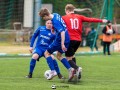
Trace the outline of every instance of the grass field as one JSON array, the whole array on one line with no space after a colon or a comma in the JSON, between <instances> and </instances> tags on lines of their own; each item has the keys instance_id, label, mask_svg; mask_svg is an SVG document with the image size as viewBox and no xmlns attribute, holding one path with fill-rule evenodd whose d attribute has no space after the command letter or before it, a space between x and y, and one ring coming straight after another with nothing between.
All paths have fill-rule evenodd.
<instances>
[{"instance_id":1,"label":"grass field","mask_svg":"<svg viewBox=\"0 0 120 90\"><path fill-rule=\"evenodd\" d=\"M37 63L32 79L28 79L24 77L28 74L30 57L0 57L0 90L52 90L51 87L51 85L55 84L56 86L56 90L120 90L120 57L119 55L105 56L101 55L97 55L95 56L77 56L77 64L82 66L83 69L82 78L80 82L76 84L72 83L68 83L66 80L64 83L62 82L56 77L52 80L49 81L44 78L43 75L46 69L47 71L48 69L48 67L44 58L41 58L40 62ZM61 72L66 78L68 75L67 71L63 66L59 61L60 70L61 68Z\"/></svg>"}]
</instances>

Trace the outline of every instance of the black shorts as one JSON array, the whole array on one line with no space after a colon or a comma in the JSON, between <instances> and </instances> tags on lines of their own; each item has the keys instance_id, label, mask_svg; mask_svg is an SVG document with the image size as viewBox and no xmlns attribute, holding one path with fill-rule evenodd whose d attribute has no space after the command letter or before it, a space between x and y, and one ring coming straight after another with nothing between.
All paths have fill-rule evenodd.
<instances>
[{"instance_id":1,"label":"black shorts","mask_svg":"<svg viewBox=\"0 0 120 90\"><path fill-rule=\"evenodd\" d=\"M68 48L66 52L65 51L65 56L70 57L74 55L78 48L81 42L82 41L70 40L70 43Z\"/></svg>"}]
</instances>

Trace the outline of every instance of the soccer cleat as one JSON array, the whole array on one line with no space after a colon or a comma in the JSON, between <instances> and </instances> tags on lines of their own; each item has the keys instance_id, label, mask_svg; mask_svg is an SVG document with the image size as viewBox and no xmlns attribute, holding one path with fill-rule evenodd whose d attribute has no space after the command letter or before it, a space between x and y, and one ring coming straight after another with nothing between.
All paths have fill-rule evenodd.
<instances>
[{"instance_id":1,"label":"soccer cleat","mask_svg":"<svg viewBox=\"0 0 120 90\"><path fill-rule=\"evenodd\" d=\"M74 83L77 83L78 82L78 78L77 74L74 74Z\"/></svg>"},{"instance_id":2,"label":"soccer cleat","mask_svg":"<svg viewBox=\"0 0 120 90\"><path fill-rule=\"evenodd\" d=\"M32 78L32 74L29 74L25 77L28 78Z\"/></svg>"},{"instance_id":3,"label":"soccer cleat","mask_svg":"<svg viewBox=\"0 0 120 90\"><path fill-rule=\"evenodd\" d=\"M39 62L40 57L39 59L38 57L37 61Z\"/></svg>"},{"instance_id":4,"label":"soccer cleat","mask_svg":"<svg viewBox=\"0 0 120 90\"><path fill-rule=\"evenodd\" d=\"M47 79L50 80L57 75L56 71L52 70L54 71L51 71Z\"/></svg>"},{"instance_id":5,"label":"soccer cleat","mask_svg":"<svg viewBox=\"0 0 120 90\"><path fill-rule=\"evenodd\" d=\"M70 68L69 71L69 77L68 82L69 82L73 79L75 72L76 71L72 68Z\"/></svg>"},{"instance_id":6,"label":"soccer cleat","mask_svg":"<svg viewBox=\"0 0 120 90\"><path fill-rule=\"evenodd\" d=\"M81 71L78 76L78 79L81 79Z\"/></svg>"},{"instance_id":7,"label":"soccer cleat","mask_svg":"<svg viewBox=\"0 0 120 90\"><path fill-rule=\"evenodd\" d=\"M79 80L80 78L81 80L81 76L82 68L80 67L78 67L77 71L76 69L76 74Z\"/></svg>"}]
</instances>

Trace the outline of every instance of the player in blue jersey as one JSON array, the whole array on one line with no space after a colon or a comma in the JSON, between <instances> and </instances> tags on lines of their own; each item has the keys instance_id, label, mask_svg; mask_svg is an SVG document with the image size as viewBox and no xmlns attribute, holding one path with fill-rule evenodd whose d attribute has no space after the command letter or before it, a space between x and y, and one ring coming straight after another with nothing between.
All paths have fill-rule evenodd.
<instances>
[{"instance_id":1,"label":"player in blue jersey","mask_svg":"<svg viewBox=\"0 0 120 90\"><path fill-rule=\"evenodd\" d=\"M54 40L56 35L55 34L54 30L52 28L52 24L51 20L47 20L49 21L46 21L46 26L40 26L34 33L31 39L30 48L30 52L33 54L30 62L29 74L25 77L30 78L32 78L32 75L36 64L36 60L40 59L39 58L44 56L44 53L45 51L53 41ZM53 59L53 64L55 67L55 69L59 78L61 79L62 78L62 74L61 76L60 71L57 63L56 60L55 60L53 55L51 55ZM37 37L37 40L35 48L33 50L33 46L35 42L35 41Z\"/></svg>"},{"instance_id":2,"label":"player in blue jersey","mask_svg":"<svg viewBox=\"0 0 120 90\"><path fill-rule=\"evenodd\" d=\"M59 14L55 13L51 14L48 9L44 8L40 10L39 15L45 20L51 20L54 28L56 31L56 35L57 33L55 40L45 52L45 56L48 64L51 70L51 74L49 75L48 79L52 79L55 75L54 72L55 74L55 68L53 64L53 60L51 56L51 54L55 51L57 51L57 59L61 61L66 68L68 69L69 73L69 80L67 81L71 81L74 76L74 70L70 65L67 60L67 59L62 57L62 53L66 52L69 45L70 40L67 29L66 30L66 26L63 20Z\"/></svg>"}]
</instances>

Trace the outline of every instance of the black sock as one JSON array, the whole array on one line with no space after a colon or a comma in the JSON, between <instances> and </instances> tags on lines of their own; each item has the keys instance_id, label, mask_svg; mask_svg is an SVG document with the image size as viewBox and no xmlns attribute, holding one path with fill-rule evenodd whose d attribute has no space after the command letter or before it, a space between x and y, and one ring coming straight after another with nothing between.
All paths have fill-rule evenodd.
<instances>
[{"instance_id":1,"label":"black sock","mask_svg":"<svg viewBox=\"0 0 120 90\"><path fill-rule=\"evenodd\" d=\"M32 75L32 73L29 73L29 75Z\"/></svg>"},{"instance_id":2,"label":"black sock","mask_svg":"<svg viewBox=\"0 0 120 90\"><path fill-rule=\"evenodd\" d=\"M75 57L73 58L72 59L76 65L76 58Z\"/></svg>"},{"instance_id":3,"label":"black sock","mask_svg":"<svg viewBox=\"0 0 120 90\"><path fill-rule=\"evenodd\" d=\"M75 69L79 68L78 67L73 60L70 60L68 61L71 67Z\"/></svg>"}]
</instances>

